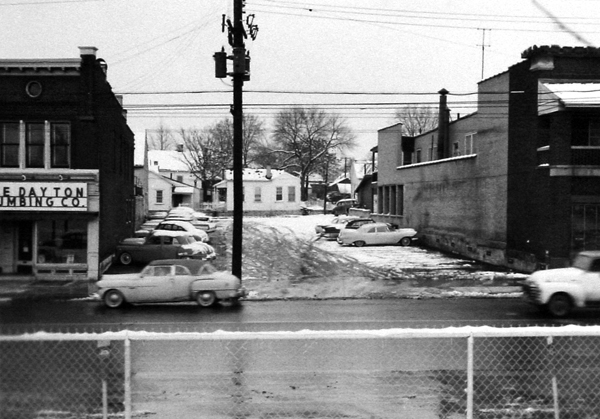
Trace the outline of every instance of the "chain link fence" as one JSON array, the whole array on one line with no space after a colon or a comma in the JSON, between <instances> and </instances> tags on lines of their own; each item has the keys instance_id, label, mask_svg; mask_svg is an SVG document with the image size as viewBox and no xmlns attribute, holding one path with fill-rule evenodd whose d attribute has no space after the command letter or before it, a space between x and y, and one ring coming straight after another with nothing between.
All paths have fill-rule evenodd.
<instances>
[{"instance_id":1,"label":"chain link fence","mask_svg":"<svg viewBox=\"0 0 600 419\"><path fill-rule=\"evenodd\" d=\"M479 327L436 329L398 329L363 331L239 332L189 333L112 332L97 334L71 334L49 333L0 337L0 419L134 417L171 418L456 418L600 418L600 327L565 326L559 328L531 327L514 329Z\"/></svg>"}]
</instances>

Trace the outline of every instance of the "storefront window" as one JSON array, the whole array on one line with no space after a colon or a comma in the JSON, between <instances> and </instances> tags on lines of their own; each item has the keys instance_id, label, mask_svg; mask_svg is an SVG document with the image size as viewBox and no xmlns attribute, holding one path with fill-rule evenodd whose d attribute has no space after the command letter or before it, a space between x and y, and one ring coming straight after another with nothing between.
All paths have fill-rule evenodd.
<instances>
[{"instance_id":1,"label":"storefront window","mask_svg":"<svg viewBox=\"0 0 600 419\"><path fill-rule=\"evenodd\" d=\"M45 220L38 222L38 236L37 263L87 263L87 221L83 220Z\"/></svg>"}]
</instances>

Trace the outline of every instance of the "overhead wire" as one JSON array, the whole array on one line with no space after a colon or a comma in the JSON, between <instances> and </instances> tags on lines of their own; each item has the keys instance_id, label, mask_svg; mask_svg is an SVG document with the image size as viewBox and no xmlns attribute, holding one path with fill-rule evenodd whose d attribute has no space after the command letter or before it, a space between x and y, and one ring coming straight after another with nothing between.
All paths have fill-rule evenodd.
<instances>
[{"instance_id":1,"label":"overhead wire","mask_svg":"<svg viewBox=\"0 0 600 419\"><path fill-rule=\"evenodd\" d=\"M9 6L26 6L35 5L40 6L38 5L54 4L77 3L102 2L106 0L54 0L44 1L38 0L36 1L24 1L20 2L12 1L9 3L0 3L0 7Z\"/></svg>"},{"instance_id":2,"label":"overhead wire","mask_svg":"<svg viewBox=\"0 0 600 419\"><path fill-rule=\"evenodd\" d=\"M350 5L338 6L329 4L307 3L300 3L270 0L254 0L250 3L252 7L258 6L308 11L311 13L320 12L333 12L339 14L351 14L373 16L396 17L416 19L453 20L458 20L462 22L466 20L472 20L480 23L482 19L489 21L499 21L503 23L541 23L545 24L554 22L555 17L545 16L515 15L502 14L458 13L446 9L442 12L421 10L417 11L405 9L383 8L348 6ZM582 16L582 17L559 18L564 22L571 23L581 23L587 21L594 23L599 22L597 17Z\"/></svg>"},{"instance_id":3,"label":"overhead wire","mask_svg":"<svg viewBox=\"0 0 600 419\"><path fill-rule=\"evenodd\" d=\"M253 8L253 11L281 15L322 19L349 21L361 23L370 23L421 27L430 27L450 29L478 29L481 25L481 19L472 19L474 25L465 24L464 19L455 18L461 24L441 24L438 22L432 23L408 21L389 20L378 20L368 19L360 17L338 16L345 13L342 11L322 11L320 15L316 11L303 8L295 8L299 13L286 12L277 10L272 10L270 5L264 6L258 5ZM522 32L556 32L556 28L533 28L529 26L524 27L504 26L490 25L491 29L503 31ZM403 16L402 19L419 19L421 20L434 19L430 17L423 17ZM580 33L600 33L600 31L593 30L579 31ZM533 23L548 24L552 23L550 20ZM490 20L493 22L508 23L504 21L498 21ZM486 23L489 23L489 16L486 16ZM301 13L304 11L308 11L308 13ZM522 24L527 22L518 22ZM384 17L390 18L389 15ZM436 20L442 18L435 18Z\"/></svg>"}]
</instances>

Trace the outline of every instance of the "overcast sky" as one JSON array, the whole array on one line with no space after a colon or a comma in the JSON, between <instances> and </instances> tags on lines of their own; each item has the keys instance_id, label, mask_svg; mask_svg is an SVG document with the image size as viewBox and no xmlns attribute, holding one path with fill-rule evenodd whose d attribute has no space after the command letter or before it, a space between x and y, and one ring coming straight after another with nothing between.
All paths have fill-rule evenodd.
<instances>
[{"instance_id":1,"label":"overcast sky","mask_svg":"<svg viewBox=\"0 0 600 419\"><path fill-rule=\"evenodd\" d=\"M362 0L246 0L246 15L254 14L259 30L255 40L247 39L246 47L252 57L251 80L244 85L245 112L264 118L267 128L277 110L293 105L317 105L344 116L356 135L359 146L345 156L363 159L377 142L377 130L393 124L393 109L414 102L438 104L437 92L443 88L450 90L449 104L454 114L471 112L474 97L461 94L475 92L479 81L504 71L521 60L521 53L532 45L600 46L600 0ZM98 47L97 55L108 63L108 77L114 91L123 94L129 125L137 135L163 124L172 129L207 126L216 120L228 117L232 99L230 79L215 79L212 54L224 47L230 52L226 34L221 31L222 14L232 17L233 0L0 0L0 23L4 36L0 48L0 58L77 58L79 45Z\"/></svg>"}]
</instances>

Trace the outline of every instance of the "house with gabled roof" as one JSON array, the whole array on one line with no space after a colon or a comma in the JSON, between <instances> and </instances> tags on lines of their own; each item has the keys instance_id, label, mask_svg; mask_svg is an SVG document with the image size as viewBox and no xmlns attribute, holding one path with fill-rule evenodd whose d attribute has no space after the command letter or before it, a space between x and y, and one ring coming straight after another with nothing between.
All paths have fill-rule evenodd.
<instances>
[{"instance_id":1,"label":"house with gabled roof","mask_svg":"<svg viewBox=\"0 0 600 419\"><path fill-rule=\"evenodd\" d=\"M189 168L181 151L175 150L148 150L148 168L149 172L148 181L148 211L167 210L182 205L196 209L200 209L202 193L199 181Z\"/></svg>"},{"instance_id":2,"label":"house with gabled roof","mask_svg":"<svg viewBox=\"0 0 600 419\"><path fill-rule=\"evenodd\" d=\"M300 178L282 170L264 169L255 169L245 168L243 174L243 191L244 195L243 204L244 213L259 215L284 214L297 214L300 210ZM234 208L233 203L234 192L233 187L233 170L227 170L224 174L224 180L214 185L213 204L214 208L231 214Z\"/></svg>"}]
</instances>

